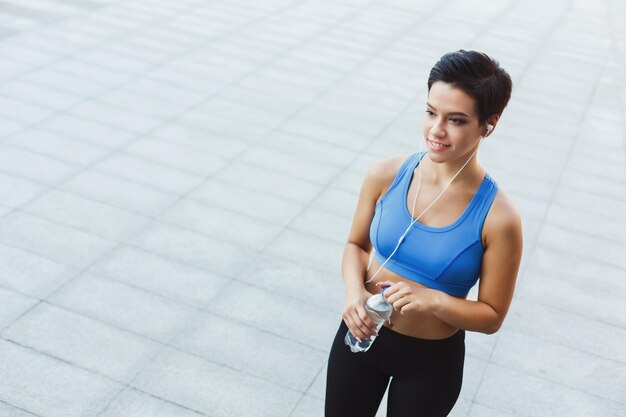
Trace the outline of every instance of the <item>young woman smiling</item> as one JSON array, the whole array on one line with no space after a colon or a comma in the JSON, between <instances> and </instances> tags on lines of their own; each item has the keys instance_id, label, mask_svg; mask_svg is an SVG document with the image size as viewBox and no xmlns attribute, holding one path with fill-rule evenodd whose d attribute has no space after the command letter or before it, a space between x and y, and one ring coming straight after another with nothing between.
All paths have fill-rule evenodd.
<instances>
[{"instance_id":1,"label":"young woman smiling","mask_svg":"<svg viewBox=\"0 0 626 417\"><path fill-rule=\"evenodd\" d=\"M332 345L327 369L325 417L366 417L375 415L390 380L387 409L387 417L445 417L457 401L462 383L465 348L465 330L492 334L501 327L511 303L522 254L522 230L520 214L511 200L480 164L476 155L482 140L493 133L511 95L512 83L509 75L495 60L481 52L460 50L445 55L433 66L428 79L428 97L425 107L422 143L428 150L384 159L371 164L363 182L343 258L342 270L345 292L345 304L340 325ZM375 335L375 323L363 307L370 296L379 292L386 286L384 296L394 309L389 321ZM353 353L343 341L348 329L356 338L367 339L376 335L375 342L367 352ZM467 293L479 282L477 300L467 300Z\"/></svg>"}]
</instances>

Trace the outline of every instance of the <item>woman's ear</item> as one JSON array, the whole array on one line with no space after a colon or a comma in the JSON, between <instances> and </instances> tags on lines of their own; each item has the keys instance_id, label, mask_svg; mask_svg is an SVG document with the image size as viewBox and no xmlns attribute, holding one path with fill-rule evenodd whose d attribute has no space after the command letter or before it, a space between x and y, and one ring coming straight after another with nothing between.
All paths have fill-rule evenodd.
<instances>
[{"instance_id":1,"label":"woman's ear","mask_svg":"<svg viewBox=\"0 0 626 417\"><path fill-rule=\"evenodd\" d=\"M498 114L493 116L487 119L486 124L486 128L487 132L484 136L485 138L491 134L495 128L499 118Z\"/></svg>"}]
</instances>

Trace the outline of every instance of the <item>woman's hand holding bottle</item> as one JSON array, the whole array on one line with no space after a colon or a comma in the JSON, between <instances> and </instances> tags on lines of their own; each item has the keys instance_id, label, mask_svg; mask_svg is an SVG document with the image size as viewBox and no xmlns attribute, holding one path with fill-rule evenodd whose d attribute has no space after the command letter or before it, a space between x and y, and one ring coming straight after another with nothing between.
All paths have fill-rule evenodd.
<instances>
[{"instance_id":1,"label":"woman's hand holding bottle","mask_svg":"<svg viewBox=\"0 0 626 417\"><path fill-rule=\"evenodd\" d=\"M363 288L364 289L346 293L345 304L342 314L343 319L353 336L361 340L368 340L371 336L375 335L376 325L365 309L365 304L369 298L373 295Z\"/></svg>"}]
</instances>

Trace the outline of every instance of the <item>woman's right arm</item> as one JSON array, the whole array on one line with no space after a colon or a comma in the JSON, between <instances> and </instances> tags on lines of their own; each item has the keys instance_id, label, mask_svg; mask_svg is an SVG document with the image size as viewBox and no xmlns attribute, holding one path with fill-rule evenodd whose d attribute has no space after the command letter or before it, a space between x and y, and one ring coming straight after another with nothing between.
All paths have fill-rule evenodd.
<instances>
[{"instance_id":1,"label":"woman's right arm","mask_svg":"<svg viewBox=\"0 0 626 417\"><path fill-rule=\"evenodd\" d=\"M376 204L383 191L389 187L400 165L406 157L396 157L375 162L369 168L361 187L350 233L345 248L342 261L342 274L344 283L345 299L345 305L342 313L342 317L352 334L361 340L366 339L375 334L375 324L365 310L365 303L372 294L367 291L364 284L370 252L372 247L369 237L369 232Z\"/></svg>"}]
</instances>

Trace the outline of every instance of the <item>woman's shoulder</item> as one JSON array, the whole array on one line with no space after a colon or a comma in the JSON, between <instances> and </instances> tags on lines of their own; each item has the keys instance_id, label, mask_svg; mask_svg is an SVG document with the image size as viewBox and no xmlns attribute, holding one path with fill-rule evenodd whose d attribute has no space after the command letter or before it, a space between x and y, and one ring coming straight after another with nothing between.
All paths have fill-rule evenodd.
<instances>
[{"instance_id":1,"label":"woman's shoulder","mask_svg":"<svg viewBox=\"0 0 626 417\"><path fill-rule=\"evenodd\" d=\"M521 233L522 225L520 211L510 196L500 187L498 187L496 194L484 222L483 229L483 234L485 235L487 242L495 237Z\"/></svg>"},{"instance_id":2,"label":"woman's shoulder","mask_svg":"<svg viewBox=\"0 0 626 417\"><path fill-rule=\"evenodd\" d=\"M404 163L415 154L411 153L412 154L405 154L393 156L373 161L369 166L367 174L369 176L373 179L384 182L391 181L393 180Z\"/></svg>"},{"instance_id":3,"label":"woman's shoulder","mask_svg":"<svg viewBox=\"0 0 626 417\"><path fill-rule=\"evenodd\" d=\"M366 177L366 181L379 190L381 194L390 187L402 166L410 158L415 154L403 154L376 160L369 165Z\"/></svg>"}]
</instances>

